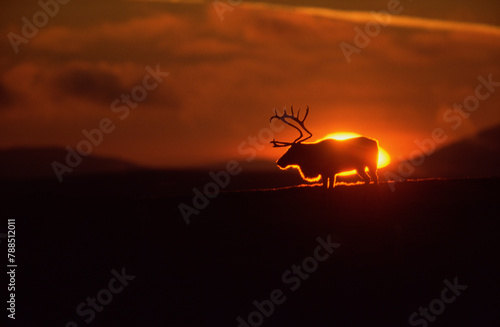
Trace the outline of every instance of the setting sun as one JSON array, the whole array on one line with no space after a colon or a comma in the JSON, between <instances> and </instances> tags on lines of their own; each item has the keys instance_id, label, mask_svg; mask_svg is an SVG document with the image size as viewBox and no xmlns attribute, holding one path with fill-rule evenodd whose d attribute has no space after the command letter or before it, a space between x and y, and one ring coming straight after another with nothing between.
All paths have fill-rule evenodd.
<instances>
[{"instance_id":1,"label":"setting sun","mask_svg":"<svg viewBox=\"0 0 500 327\"><path fill-rule=\"evenodd\" d=\"M329 134L320 140L329 139L342 140L346 140L352 138L361 136L360 134L349 132L340 132L336 133L333 133ZM379 144L379 152L377 168L379 169L386 166L390 163L390 156L386 150L384 150ZM356 174L356 170L353 170L349 171L338 174L340 176L345 176L349 175Z\"/></svg>"}]
</instances>

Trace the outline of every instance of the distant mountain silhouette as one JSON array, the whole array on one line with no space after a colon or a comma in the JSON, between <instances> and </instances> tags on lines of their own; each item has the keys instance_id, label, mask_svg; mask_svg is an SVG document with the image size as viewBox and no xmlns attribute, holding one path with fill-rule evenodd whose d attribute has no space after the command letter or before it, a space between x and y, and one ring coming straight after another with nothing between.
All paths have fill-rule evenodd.
<instances>
[{"instance_id":1,"label":"distant mountain silhouette","mask_svg":"<svg viewBox=\"0 0 500 327\"><path fill-rule=\"evenodd\" d=\"M67 152L65 149L56 147L38 148L29 148L25 147L19 148L0 149L0 179L30 179L39 178L56 177L51 164L54 160L64 165ZM94 174L120 172L130 171L140 169L140 167L126 161L112 158L94 156L83 157L82 163L78 166L69 174L64 175L68 176L86 174Z\"/></svg>"},{"instance_id":2,"label":"distant mountain silhouette","mask_svg":"<svg viewBox=\"0 0 500 327\"><path fill-rule=\"evenodd\" d=\"M415 172L407 178L420 178L435 177L450 178L473 177L489 177L500 176L500 125L496 127L480 132L476 135L438 149L431 156L426 156L423 164L419 166L414 166ZM397 172L399 162L395 162L383 170Z\"/></svg>"}]
</instances>

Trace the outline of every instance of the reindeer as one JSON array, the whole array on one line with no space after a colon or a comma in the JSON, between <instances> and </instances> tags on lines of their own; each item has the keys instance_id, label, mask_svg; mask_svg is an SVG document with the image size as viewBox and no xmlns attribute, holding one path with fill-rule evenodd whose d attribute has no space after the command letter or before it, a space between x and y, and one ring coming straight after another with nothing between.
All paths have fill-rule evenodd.
<instances>
[{"instance_id":1,"label":"reindeer","mask_svg":"<svg viewBox=\"0 0 500 327\"><path fill-rule=\"evenodd\" d=\"M378 141L365 137L358 137L340 141L332 139L327 139L314 143L302 143L306 140L312 137L312 133L308 131L304 124L309 112L309 107L306 108L306 112L302 120L299 118L300 112L300 108L296 117L291 106L291 115L287 114L286 109L280 117L275 109L275 115L269 120L278 119L297 130L301 134L292 142L283 142L274 140L270 142L275 147L289 147L287 151L277 162L278 167L285 169L292 167L299 169L302 177L307 180L321 177L324 188L334 188L337 174L343 172L351 170L355 170L364 181L367 186L373 178L374 184L378 184L377 168L378 156ZM364 170L367 166L370 177ZM302 130L310 135L305 137ZM295 122L298 126L294 125L290 121Z\"/></svg>"}]
</instances>

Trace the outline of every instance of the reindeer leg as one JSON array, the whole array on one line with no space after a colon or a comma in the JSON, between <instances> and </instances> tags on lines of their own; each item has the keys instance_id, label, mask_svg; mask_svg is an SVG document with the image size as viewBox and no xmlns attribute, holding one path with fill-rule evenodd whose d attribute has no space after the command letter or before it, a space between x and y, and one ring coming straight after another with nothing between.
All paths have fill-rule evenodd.
<instances>
[{"instance_id":1,"label":"reindeer leg","mask_svg":"<svg viewBox=\"0 0 500 327\"><path fill-rule=\"evenodd\" d=\"M336 175L334 174L330 176L330 185L332 189L335 187L336 179Z\"/></svg>"},{"instance_id":2,"label":"reindeer leg","mask_svg":"<svg viewBox=\"0 0 500 327\"><path fill-rule=\"evenodd\" d=\"M366 185L368 185L370 182L370 178L366 172L365 171L364 166L361 170L361 168L357 169L356 170L359 176L364 179Z\"/></svg>"},{"instance_id":3,"label":"reindeer leg","mask_svg":"<svg viewBox=\"0 0 500 327\"><path fill-rule=\"evenodd\" d=\"M324 189L328 189L329 187L329 177L325 175L325 177L323 179L323 185Z\"/></svg>"},{"instance_id":4,"label":"reindeer leg","mask_svg":"<svg viewBox=\"0 0 500 327\"><path fill-rule=\"evenodd\" d=\"M369 174L371 178L374 182L375 185L378 185L378 181L377 168L376 166L368 166Z\"/></svg>"}]
</instances>

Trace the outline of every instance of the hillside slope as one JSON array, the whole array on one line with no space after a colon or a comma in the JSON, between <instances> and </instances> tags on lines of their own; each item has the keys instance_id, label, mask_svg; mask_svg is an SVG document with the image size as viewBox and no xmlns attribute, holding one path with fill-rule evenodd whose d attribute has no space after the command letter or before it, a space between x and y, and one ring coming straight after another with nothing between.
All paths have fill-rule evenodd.
<instances>
[{"instance_id":1,"label":"hillside slope","mask_svg":"<svg viewBox=\"0 0 500 327\"><path fill-rule=\"evenodd\" d=\"M409 178L453 178L476 177L496 177L500 176L500 126L481 132L476 135L449 145L442 147L429 156L425 156L425 159L421 165L410 164L414 171ZM381 170L382 175L386 171L398 172L399 162L394 162L387 167Z\"/></svg>"}]
</instances>

